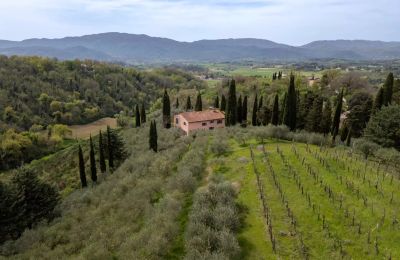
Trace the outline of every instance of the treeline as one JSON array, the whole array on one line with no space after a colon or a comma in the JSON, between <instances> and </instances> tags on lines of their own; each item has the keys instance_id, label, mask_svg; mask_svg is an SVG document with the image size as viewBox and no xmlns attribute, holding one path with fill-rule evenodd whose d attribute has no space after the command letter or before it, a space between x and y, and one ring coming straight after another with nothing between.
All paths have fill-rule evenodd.
<instances>
[{"instance_id":1,"label":"treeline","mask_svg":"<svg viewBox=\"0 0 400 260\"><path fill-rule=\"evenodd\" d=\"M390 72L384 84L374 97L367 92L359 91L353 92L345 86L333 97L327 96L321 91L317 89L301 91L295 87L295 75L290 75L288 89L283 95L275 94L265 97L255 93L252 103L251 116L248 120L248 97L236 94L236 84L234 79L230 80L227 95L217 96L214 101L215 107L225 111L226 117L226 126L232 126L238 124L244 127L250 124L254 126L279 125L285 125L292 131L302 131L313 132L332 136L332 144L340 134L340 140L350 146L352 138L367 137L381 145L400 149L399 138L397 131L399 108L392 96L400 94L400 88L396 86L393 74ZM379 127L386 124L387 128ZM195 106L201 108L200 104Z\"/></svg>"},{"instance_id":2,"label":"treeline","mask_svg":"<svg viewBox=\"0 0 400 260\"><path fill-rule=\"evenodd\" d=\"M155 69L151 71L141 71L120 66L92 61L65 61L61 62L56 60L36 57L12 57L0 56L0 133L9 128L14 128L18 130L28 130L33 126L38 129L54 123L77 124L89 122L105 116L111 116L125 110L130 116L136 104L144 104L147 108L162 93L162 89L177 89L192 88L205 84L189 74L172 68L160 69Z\"/></svg>"}]
</instances>

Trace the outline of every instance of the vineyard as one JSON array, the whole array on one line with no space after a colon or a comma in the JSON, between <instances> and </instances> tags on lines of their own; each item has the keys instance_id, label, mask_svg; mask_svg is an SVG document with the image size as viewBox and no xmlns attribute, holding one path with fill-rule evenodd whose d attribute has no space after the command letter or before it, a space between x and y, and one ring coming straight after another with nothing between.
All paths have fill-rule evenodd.
<instances>
[{"instance_id":1,"label":"vineyard","mask_svg":"<svg viewBox=\"0 0 400 260\"><path fill-rule=\"evenodd\" d=\"M240 145L231 139L229 152L224 156L210 161L210 166L214 173L223 175L238 187L239 192L238 199L242 207L243 225L238 236L243 258L252 259L400 259L400 250L398 243L400 236L399 228L400 182L399 176L395 170L371 161L367 161L348 150L333 148L328 148L296 143L268 141L263 144L252 142Z\"/></svg>"}]
</instances>

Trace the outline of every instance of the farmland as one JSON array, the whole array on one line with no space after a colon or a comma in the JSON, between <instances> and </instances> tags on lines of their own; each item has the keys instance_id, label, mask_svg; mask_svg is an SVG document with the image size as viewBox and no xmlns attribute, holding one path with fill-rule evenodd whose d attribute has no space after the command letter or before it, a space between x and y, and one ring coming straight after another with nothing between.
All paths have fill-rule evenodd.
<instances>
[{"instance_id":1,"label":"farmland","mask_svg":"<svg viewBox=\"0 0 400 260\"><path fill-rule=\"evenodd\" d=\"M351 259L376 259L378 255L383 258L399 258L400 252L395 241L399 240L398 209L400 195L399 188L400 182L398 175L371 162L367 162L346 150L327 148L288 142L267 141L264 145L253 140L244 145L231 140L229 149L225 156L210 161L213 172L222 175L240 188L238 201L244 209L243 226L238 235L242 251L242 257L248 259L273 259L277 258L290 259Z\"/></svg>"},{"instance_id":2,"label":"farmland","mask_svg":"<svg viewBox=\"0 0 400 260\"><path fill-rule=\"evenodd\" d=\"M94 135L98 134L99 131L105 131L108 125L112 128L116 128L117 127L117 123L116 119L108 117L107 118L103 118L88 124L80 125L73 125L68 127L71 129L71 138L77 138L81 139L82 138L84 139L89 138L90 135Z\"/></svg>"}]
</instances>

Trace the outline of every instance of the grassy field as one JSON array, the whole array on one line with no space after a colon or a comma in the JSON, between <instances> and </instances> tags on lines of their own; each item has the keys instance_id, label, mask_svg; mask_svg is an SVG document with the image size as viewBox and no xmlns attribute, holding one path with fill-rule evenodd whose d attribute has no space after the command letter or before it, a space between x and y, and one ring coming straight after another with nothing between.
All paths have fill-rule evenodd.
<instances>
[{"instance_id":1,"label":"grassy field","mask_svg":"<svg viewBox=\"0 0 400 260\"><path fill-rule=\"evenodd\" d=\"M288 68L283 68L278 66L276 67L255 67L242 65L212 64L203 65L212 72L217 73L224 77L238 76L253 77L259 77L272 78L272 74L281 71L288 76L292 70ZM322 71L297 71L296 69L296 73L305 76L310 76L314 75L316 77L322 77Z\"/></svg>"},{"instance_id":2,"label":"grassy field","mask_svg":"<svg viewBox=\"0 0 400 260\"><path fill-rule=\"evenodd\" d=\"M354 155L350 155L337 149L321 149L315 146L285 142L276 142L271 140L262 145L253 141L245 145L240 145L234 141L230 141L230 151L223 157L210 161L210 166L215 174L222 174L239 188L238 202L243 206L243 226L238 236L243 252L242 258L247 259L389 259L400 259L400 249L397 242L400 238L398 219L400 200L400 181L397 175L387 172L370 162L366 163ZM254 155L252 161L251 149Z\"/></svg>"},{"instance_id":3,"label":"grassy field","mask_svg":"<svg viewBox=\"0 0 400 260\"><path fill-rule=\"evenodd\" d=\"M91 134L93 135L97 135L101 129L103 132L109 125L112 129L117 127L117 122L115 118L111 118L107 117L108 118L103 118L88 124L82 125L75 125L69 126L72 132L70 137L72 138L87 139Z\"/></svg>"}]
</instances>

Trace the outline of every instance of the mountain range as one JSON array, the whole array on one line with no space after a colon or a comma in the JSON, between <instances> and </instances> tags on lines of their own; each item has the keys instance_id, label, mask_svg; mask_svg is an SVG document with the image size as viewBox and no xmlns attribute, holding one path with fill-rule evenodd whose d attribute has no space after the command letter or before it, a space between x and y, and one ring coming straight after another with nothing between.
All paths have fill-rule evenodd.
<instances>
[{"instance_id":1,"label":"mountain range","mask_svg":"<svg viewBox=\"0 0 400 260\"><path fill-rule=\"evenodd\" d=\"M316 41L300 46L292 46L267 40L248 38L235 39L203 40L191 42L179 42L171 39L124 33L103 33L76 37L68 37L57 39L31 39L20 41L14 41L0 40L0 54L7 55L34 55L58 58L62 60L69 59L92 59L106 61L124 62L132 64L145 63L199 62L259 61L295 61L317 59L379 60L400 59L400 42L392 42L357 40L342 40Z\"/></svg>"}]
</instances>

